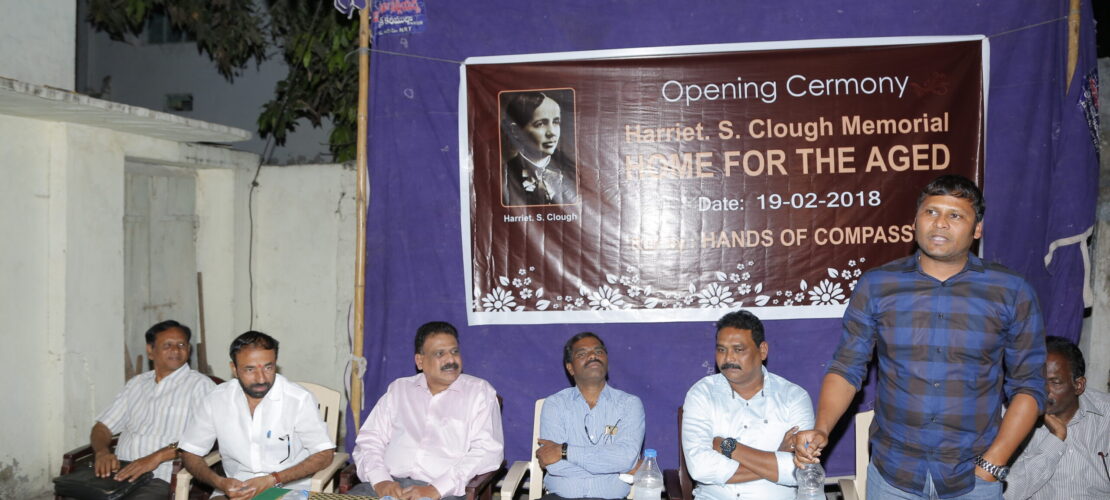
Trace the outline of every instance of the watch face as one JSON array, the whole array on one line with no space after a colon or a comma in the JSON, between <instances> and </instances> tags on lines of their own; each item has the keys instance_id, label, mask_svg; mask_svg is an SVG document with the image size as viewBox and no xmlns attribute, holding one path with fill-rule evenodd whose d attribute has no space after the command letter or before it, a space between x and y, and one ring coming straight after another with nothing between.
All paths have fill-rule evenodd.
<instances>
[{"instance_id":1,"label":"watch face","mask_svg":"<svg viewBox=\"0 0 1110 500\"><path fill-rule=\"evenodd\" d=\"M1004 481L1008 476L1010 469L1009 467L1000 467L995 477L1000 481Z\"/></svg>"}]
</instances>

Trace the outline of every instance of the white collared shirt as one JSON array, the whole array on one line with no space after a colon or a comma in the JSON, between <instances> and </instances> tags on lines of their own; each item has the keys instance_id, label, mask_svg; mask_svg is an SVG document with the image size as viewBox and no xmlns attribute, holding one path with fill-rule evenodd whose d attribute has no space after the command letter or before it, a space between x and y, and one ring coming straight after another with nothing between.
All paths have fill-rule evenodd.
<instances>
[{"instance_id":1,"label":"white collared shirt","mask_svg":"<svg viewBox=\"0 0 1110 500\"><path fill-rule=\"evenodd\" d=\"M209 377L193 370L186 364L165 377L160 382L155 382L155 371L149 371L138 375L129 380L123 389L97 419L113 433L121 434L114 454L121 460L132 461L146 456L180 439L191 409L216 386ZM172 474L172 465L169 460L160 464L154 471L154 477L169 482Z\"/></svg>"},{"instance_id":2,"label":"white collared shirt","mask_svg":"<svg viewBox=\"0 0 1110 500\"><path fill-rule=\"evenodd\" d=\"M792 453L777 451L786 432L796 425L800 429L811 429L814 424L814 413L809 395L803 388L767 371L763 367L764 389L749 400L744 399L733 391L723 374L710 375L698 381L687 393L683 407L682 436L683 450L690 475L699 484L694 492L695 497L722 500L752 499L789 500L794 498L796 481ZM766 451L775 451L778 464L778 483L762 479L736 484L726 484L741 464L713 449L714 437L730 437L747 446Z\"/></svg>"},{"instance_id":3,"label":"white collared shirt","mask_svg":"<svg viewBox=\"0 0 1110 500\"><path fill-rule=\"evenodd\" d=\"M317 402L309 391L277 374L273 386L251 414L246 397L238 380L233 379L218 386L193 411L179 445L182 450L201 456L206 455L218 440L225 476L242 481L290 468L315 453L335 448L335 444L327 433L326 425L319 417ZM310 478L306 478L284 485L291 489L308 489Z\"/></svg>"}]
</instances>

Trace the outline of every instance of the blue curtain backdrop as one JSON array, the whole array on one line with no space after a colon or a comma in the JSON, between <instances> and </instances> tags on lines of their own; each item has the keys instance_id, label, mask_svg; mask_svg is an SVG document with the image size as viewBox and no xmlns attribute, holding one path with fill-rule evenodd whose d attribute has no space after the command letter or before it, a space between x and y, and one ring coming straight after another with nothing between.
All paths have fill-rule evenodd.
<instances>
[{"instance_id":1,"label":"blue curtain backdrop","mask_svg":"<svg viewBox=\"0 0 1110 500\"><path fill-rule=\"evenodd\" d=\"M569 385L561 364L561 346L574 332L594 330L610 345L611 385L642 397L647 417L646 447L657 449L663 467L677 467L678 441L675 411L689 386L714 370L713 327L708 323L557 325L467 327L460 231L457 109L460 62L466 57L619 48L823 38L984 34L990 37L990 82L987 126L985 256L1021 272L1037 288L1050 333L1078 338L1082 312L1082 260L1077 244L1057 247L1047 268L1045 262L1051 242L1083 233L1093 225L1097 185L1097 160L1085 111L1091 102L1083 95L1095 66L1091 6L1083 1L1081 57L1070 89L1065 87L1068 1L988 1L750 1L566 0L559 2L523 2L516 0L425 1L425 29L417 34L376 36L371 61L369 145L370 202L367 235L365 354L369 365L365 380L365 416L393 378L414 374L412 338L418 325L430 320L447 320L460 327L466 372L489 380L502 396L507 460L527 459L535 401ZM840 334L840 320L768 321L769 369L807 388L816 402L820 382ZM853 442L844 438L827 454L829 475L852 474ZM871 409L874 395L868 388L858 400L860 408ZM840 432L852 432L845 417ZM348 448L353 448L354 431L348 433Z\"/></svg>"}]
</instances>

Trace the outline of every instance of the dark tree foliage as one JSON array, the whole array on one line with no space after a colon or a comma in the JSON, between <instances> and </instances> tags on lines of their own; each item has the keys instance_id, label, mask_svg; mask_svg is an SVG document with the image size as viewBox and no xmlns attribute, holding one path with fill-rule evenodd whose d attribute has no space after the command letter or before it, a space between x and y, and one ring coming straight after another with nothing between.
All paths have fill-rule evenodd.
<instances>
[{"instance_id":1,"label":"dark tree foliage","mask_svg":"<svg viewBox=\"0 0 1110 500\"><path fill-rule=\"evenodd\" d=\"M88 22L115 40L123 40L127 34L139 35L152 14L163 11L174 27L194 37L199 51L211 59L222 76L231 82L253 60L257 64L279 53L288 65L289 73L276 84L273 98L266 102L257 121L260 137L273 137L277 145L284 144L288 133L296 129L297 121L303 118L318 128L324 119L330 118L334 127L329 138L331 152L336 162L354 159L358 87L357 66L358 20L346 18L332 7L332 2L315 0L89 0Z\"/></svg>"}]
</instances>

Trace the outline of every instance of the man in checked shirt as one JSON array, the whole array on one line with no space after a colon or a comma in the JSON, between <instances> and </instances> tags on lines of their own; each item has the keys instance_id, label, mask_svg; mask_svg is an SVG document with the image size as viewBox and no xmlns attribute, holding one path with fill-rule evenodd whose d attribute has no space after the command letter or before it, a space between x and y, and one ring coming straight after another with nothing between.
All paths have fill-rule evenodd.
<instances>
[{"instance_id":1,"label":"man in checked shirt","mask_svg":"<svg viewBox=\"0 0 1110 500\"><path fill-rule=\"evenodd\" d=\"M858 282L843 319L844 333L822 385L814 428L795 435L796 465L817 462L831 430L843 415L862 384L873 351L878 357L878 388L866 490L869 499L908 498L1001 499L1007 464L1046 404L1044 379L1045 343L1042 318L1033 289L1024 279L999 265L986 263L968 251L982 233L984 206L981 190L965 177L947 175L934 180L920 193L914 228L918 252L867 272ZM1002 409L1005 400L1010 402L1003 418Z\"/></svg>"}]
</instances>

